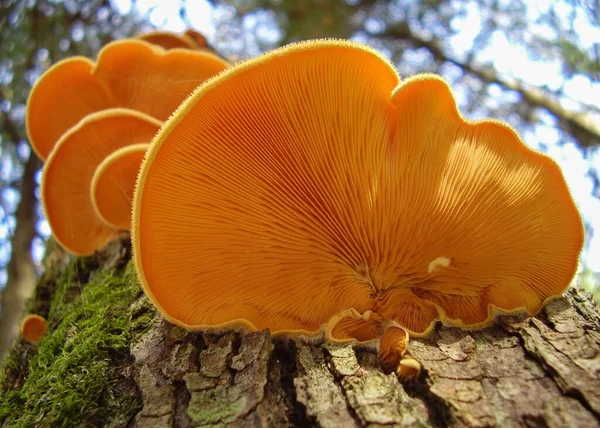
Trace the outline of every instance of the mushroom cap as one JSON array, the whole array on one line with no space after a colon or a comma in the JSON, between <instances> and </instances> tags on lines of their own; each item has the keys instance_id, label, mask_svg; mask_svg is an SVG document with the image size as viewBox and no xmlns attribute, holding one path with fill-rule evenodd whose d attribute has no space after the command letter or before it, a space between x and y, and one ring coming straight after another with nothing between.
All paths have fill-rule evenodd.
<instances>
[{"instance_id":1,"label":"mushroom cap","mask_svg":"<svg viewBox=\"0 0 600 428\"><path fill-rule=\"evenodd\" d=\"M118 230L105 224L95 213L91 199L90 189L94 172L103 160L117 149L137 143L150 141L161 126L161 122L154 118L133 110L118 108L90 114L62 136L47 161L43 169L41 196L45 213L55 238L66 250L76 255L88 255L101 248L118 235Z\"/></svg>"},{"instance_id":2,"label":"mushroom cap","mask_svg":"<svg viewBox=\"0 0 600 428\"><path fill-rule=\"evenodd\" d=\"M396 371L397 376L401 382L408 382L417 380L420 377L422 369L421 364L417 360L410 358L403 358L398 364Z\"/></svg>"},{"instance_id":3,"label":"mushroom cap","mask_svg":"<svg viewBox=\"0 0 600 428\"><path fill-rule=\"evenodd\" d=\"M146 42L160 46L166 50L177 48L190 49L196 49L198 46L193 38L186 34L180 35L175 33L164 31L154 31L138 35L137 38Z\"/></svg>"},{"instance_id":4,"label":"mushroom cap","mask_svg":"<svg viewBox=\"0 0 600 428\"><path fill-rule=\"evenodd\" d=\"M106 90L114 95L120 106L140 111L162 120L166 120L197 86L228 67L228 63L216 55L206 51L195 51L187 49L172 49L167 51L158 46L137 39L126 39L107 44L100 52L93 73Z\"/></svg>"},{"instance_id":5,"label":"mushroom cap","mask_svg":"<svg viewBox=\"0 0 600 428\"><path fill-rule=\"evenodd\" d=\"M142 286L156 306L172 322L192 329L238 324L251 328L270 328L274 333L294 331L315 332L339 311L352 308L362 314L369 309L403 326L416 315L407 330L414 334L427 334L437 318L452 325L481 327L489 323L494 313L522 310L537 314L546 300L562 293L574 276L583 240L582 222L560 170L551 159L526 147L509 125L494 120L467 121L459 113L448 85L436 75L421 75L401 83L391 64L375 51L354 43L328 40L291 45L233 67L198 88L158 133L142 166L135 195L132 232L135 260Z\"/></svg>"},{"instance_id":6,"label":"mushroom cap","mask_svg":"<svg viewBox=\"0 0 600 428\"><path fill-rule=\"evenodd\" d=\"M193 29L189 29L185 31L184 35L193 39L198 48L208 48L208 42L205 36L201 33Z\"/></svg>"},{"instance_id":7,"label":"mushroom cap","mask_svg":"<svg viewBox=\"0 0 600 428\"><path fill-rule=\"evenodd\" d=\"M44 337L47 332L47 324L46 320L42 317L38 315L33 314L28 316L22 321L21 328L21 333L26 340L34 344L40 343L38 342Z\"/></svg>"},{"instance_id":8,"label":"mushroom cap","mask_svg":"<svg viewBox=\"0 0 600 428\"><path fill-rule=\"evenodd\" d=\"M116 150L105 158L97 167L93 176L90 189L92 202L96 215L108 225L118 229L129 230L131 223L131 207L137 176L146 152L150 144L141 143L123 147Z\"/></svg>"},{"instance_id":9,"label":"mushroom cap","mask_svg":"<svg viewBox=\"0 0 600 428\"><path fill-rule=\"evenodd\" d=\"M355 340L361 343L367 343L379 340L387 326L390 323L380 315L369 310L362 314L353 309L348 309L332 316L328 321L325 330L325 335L329 343L342 343Z\"/></svg>"},{"instance_id":10,"label":"mushroom cap","mask_svg":"<svg viewBox=\"0 0 600 428\"><path fill-rule=\"evenodd\" d=\"M31 146L41 160L45 160L62 134L77 123L81 118L90 113L116 106L115 102L104 90L92 74L94 63L90 60L84 57L75 56L61 61L52 66L38 79L29 96L26 111L26 124L27 132Z\"/></svg>"},{"instance_id":11,"label":"mushroom cap","mask_svg":"<svg viewBox=\"0 0 600 428\"><path fill-rule=\"evenodd\" d=\"M114 107L127 107L147 113L165 121L177 107L199 84L226 68L228 63L214 54L186 49L175 49L168 51L140 40L128 39L107 44L101 51L96 63L84 57L73 57L59 62L47 70L36 83L30 94L27 105L26 118L27 133L33 149L41 159L46 160L61 135L88 114Z\"/></svg>"},{"instance_id":12,"label":"mushroom cap","mask_svg":"<svg viewBox=\"0 0 600 428\"><path fill-rule=\"evenodd\" d=\"M396 370L399 369L399 364L403 357L409 341L409 334L403 329L396 326L391 326L386 329L381 337L378 354L379 358L387 368Z\"/></svg>"}]
</instances>

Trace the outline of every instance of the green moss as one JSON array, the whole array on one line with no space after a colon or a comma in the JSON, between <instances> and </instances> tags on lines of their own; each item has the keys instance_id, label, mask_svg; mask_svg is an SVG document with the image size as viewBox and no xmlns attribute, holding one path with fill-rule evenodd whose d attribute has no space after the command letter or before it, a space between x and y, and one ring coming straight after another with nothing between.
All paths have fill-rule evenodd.
<instances>
[{"instance_id":1,"label":"green moss","mask_svg":"<svg viewBox=\"0 0 600 428\"><path fill-rule=\"evenodd\" d=\"M104 425L118 414L135 414L141 405L135 386L124 367L131 367L130 344L148 328L153 315L150 305L144 297L132 261L123 269L95 270L97 265L92 258L77 258L53 282L47 278L40 286L52 289L51 303L48 309L49 333L36 348L19 340L7 358L0 381L0 423L11 426L63 426ZM26 353L32 353L25 367L22 360Z\"/></svg>"}]
</instances>

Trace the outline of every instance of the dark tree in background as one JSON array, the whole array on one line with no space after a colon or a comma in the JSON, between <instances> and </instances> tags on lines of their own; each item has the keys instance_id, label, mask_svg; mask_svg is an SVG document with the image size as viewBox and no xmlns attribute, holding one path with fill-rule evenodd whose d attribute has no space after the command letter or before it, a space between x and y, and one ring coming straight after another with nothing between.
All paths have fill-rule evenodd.
<instances>
[{"instance_id":1,"label":"dark tree in background","mask_svg":"<svg viewBox=\"0 0 600 428\"><path fill-rule=\"evenodd\" d=\"M443 75L454 89L462 112L471 119L492 117L508 121L534 148L560 153L574 150L582 155L585 167L580 171L593 198L600 198L600 184L597 167L600 163L600 106L571 99L570 85L575 78L597 84L600 80L600 6L596 0L548 0L541 8L535 0L419 0L378 1L374 0L211 0L213 29L196 28L208 34L211 43L221 55L236 61L291 42L324 37L349 38L370 44L392 60L402 76L429 71ZM194 26L197 0L164 0L149 9L132 0L126 16L122 12L125 1L93 0L0 0L0 269L0 309L0 359L15 335L25 302L41 272L40 261L48 231L38 197L41 163L28 147L24 121L26 101L32 86L41 73L55 62L72 55L94 56L104 43L151 29L154 25L183 28ZM283 384L281 391L268 393L272 399L279 393L285 401L292 377L300 393L296 398L305 408L303 412L324 426L336 418L319 408L318 389L324 381L327 388L342 388L351 407L332 401L337 416L360 418L360 393L353 404L352 382L359 382L334 351L325 353L302 345L295 349L276 344L274 350L265 336L243 336L236 345L253 354L252 358L271 370L269 376L258 373L268 385ZM524 359L519 350L525 347L534 354L552 352L541 348L546 327L535 323L520 330L516 339L517 324L509 324L486 335L471 335L445 332L432 340L443 350L452 335L452 355L468 355L476 348L482 365L492 364L497 339L518 342L503 349L518 349L509 358ZM553 83L536 84L515 57L515 67L499 69L494 57L504 54L494 51L499 38L519 48L529 60L548 65L557 78ZM585 397L583 406L596 415L600 413L597 394L582 387L576 371L549 366L568 382L560 388ZM200 341L204 349L233 353L220 338L188 336L173 340L167 326L161 325L156 337L163 335L189 353L191 344ZM308 377L309 369L325 362L336 369L323 380ZM560 306L554 306L547 316L556 325L567 324ZM422 343L412 351L425 361L433 356ZM515 369L539 380L539 368ZM587 272L588 289L598 283L598 273ZM166 355L170 351L146 338L145 342ZM426 394L445 397L433 388L428 392L413 390L412 395ZM454 44L454 37L467 28L469 36ZM357 354L359 362L373 365L368 354ZM165 8L177 11L175 23L164 14ZM145 401L153 387L139 384ZM430 376L446 367L430 363ZM582 343L565 345L565 356ZM583 210L584 220L589 224L594 213ZM149 368L165 362L159 359L146 363ZM590 315L589 325L598 325L598 318ZM580 301L570 295L566 307ZM433 419L447 420L443 411ZM135 368L143 374L144 360ZM138 383L147 381L145 375L135 379ZM294 364L285 359L296 353ZM389 390L400 391L394 383ZM595 231L588 227L588 238ZM273 358L282 364L273 366ZM568 326L578 331L584 327ZM558 399L557 406L567 405Z\"/></svg>"},{"instance_id":2,"label":"dark tree in background","mask_svg":"<svg viewBox=\"0 0 600 428\"><path fill-rule=\"evenodd\" d=\"M1 289L0 326L0 359L14 337L21 317L25 299L30 296L39 272L39 256L43 249L43 241L49 233L43 229L43 212L39 199L39 174L42 163L29 148L25 128L25 107L28 95L36 79L51 65L64 58L75 55L93 56L105 43L137 32L141 19L134 17L125 17L116 13L109 1L67 1L63 2L3 0L0 7L0 166L0 231L0 262L5 286Z\"/></svg>"}]
</instances>

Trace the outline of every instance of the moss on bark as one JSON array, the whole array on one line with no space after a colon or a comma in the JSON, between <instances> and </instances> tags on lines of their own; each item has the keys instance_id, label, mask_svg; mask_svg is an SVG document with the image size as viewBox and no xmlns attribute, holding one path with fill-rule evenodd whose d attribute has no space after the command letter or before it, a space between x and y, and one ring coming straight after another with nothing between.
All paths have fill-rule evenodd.
<instances>
[{"instance_id":1,"label":"moss on bark","mask_svg":"<svg viewBox=\"0 0 600 428\"><path fill-rule=\"evenodd\" d=\"M92 257L71 259L65 266L64 259L49 263L28 306L30 313L37 313L47 318L49 329L47 336L35 347L19 337L7 356L0 379L0 421L9 426L107 425L122 425L140 409L142 403L133 378L133 370L125 370L131 364L130 345L147 329L154 312L139 286L133 262L127 262L126 248L117 243L105 252Z\"/></svg>"},{"instance_id":2,"label":"moss on bark","mask_svg":"<svg viewBox=\"0 0 600 428\"><path fill-rule=\"evenodd\" d=\"M576 288L569 289L564 296L550 303L538 317L511 316L498 318L495 325L477 332L439 326L429 338L412 338L407 351L423 365L421 377L411 384L401 384L393 373L386 372L372 349L354 348L351 344L334 346L298 337L272 338L269 332L219 331L191 332L169 324L154 309L140 288L125 240L92 257L72 259L58 248L50 249L45 272L28 307L49 320L49 333L37 347L17 339L0 374L0 426L131 426L137 428L163 426L187 428L197 426L288 426L355 427L378 426L410 427L451 426L598 426L600 419L600 314L590 297Z\"/></svg>"}]
</instances>

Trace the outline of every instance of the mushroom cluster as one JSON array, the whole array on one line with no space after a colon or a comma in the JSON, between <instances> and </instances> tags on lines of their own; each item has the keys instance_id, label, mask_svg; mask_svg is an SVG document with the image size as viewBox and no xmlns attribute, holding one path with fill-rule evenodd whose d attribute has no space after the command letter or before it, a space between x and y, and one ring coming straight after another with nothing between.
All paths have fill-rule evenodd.
<instances>
[{"instance_id":1,"label":"mushroom cluster","mask_svg":"<svg viewBox=\"0 0 600 428\"><path fill-rule=\"evenodd\" d=\"M206 49L206 40L194 31L179 35L158 32L106 45L95 62L77 56L57 64L46 73L32 91L27 110L27 127L33 148L46 162L42 180L42 201L55 238L70 252L80 255L93 253L131 225L135 264L145 292L168 321L189 329L244 327L250 330L269 328L274 335L325 335L330 342L357 342L378 347L381 360L404 380L418 378L421 365L409 357L406 347L410 335L426 336L437 322L469 329L490 326L496 314L520 311L536 315L548 300L563 293L573 278L583 243L582 221L558 166L549 158L525 146L511 126L495 120L469 121L460 114L448 84L438 76L425 73L401 82L392 64L375 51L354 42L328 40L305 42L281 48L229 68L227 63Z\"/></svg>"},{"instance_id":2,"label":"mushroom cluster","mask_svg":"<svg viewBox=\"0 0 600 428\"><path fill-rule=\"evenodd\" d=\"M152 33L107 44L99 53L96 62L84 57L72 57L57 63L44 73L33 88L28 101L26 119L27 130L32 148L45 163L42 178L41 200L54 237L65 249L76 255L88 255L102 248L111 240L130 229L131 217L131 204L136 177L146 149L163 123L197 86L228 67L228 63L207 48L206 40L198 33L191 31L182 36L165 33ZM186 41L178 44L170 40Z\"/></svg>"},{"instance_id":3,"label":"mushroom cluster","mask_svg":"<svg viewBox=\"0 0 600 428\"><path fill-rule=\"evenodd\" d=\"M438 76L424 73L401 82L393 66L376 51L353 42L325 40L289 45L237 65L199 86L162 127L149 148L139 174L133 205L132 239L136 267L145 292L168 320L187 329L242 327L252 330L268 328L275 334L325 335L332 342L379 343L380 358L404 379L419 377L420 365L405 354L408 335L426 336L437 322L465 328L482 328L491 324L496 314L520 311L536 315L548 300L563 293L574 276L583 242L582 222L559 167L549 158L525 146L511 126L496 120L469 121L460 114L448 84Z\"/></svg>"}]
</instances>

